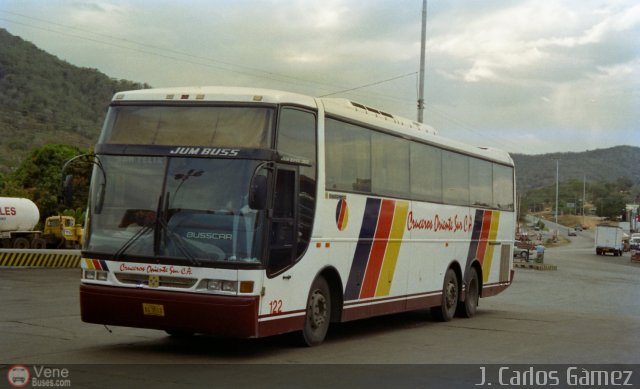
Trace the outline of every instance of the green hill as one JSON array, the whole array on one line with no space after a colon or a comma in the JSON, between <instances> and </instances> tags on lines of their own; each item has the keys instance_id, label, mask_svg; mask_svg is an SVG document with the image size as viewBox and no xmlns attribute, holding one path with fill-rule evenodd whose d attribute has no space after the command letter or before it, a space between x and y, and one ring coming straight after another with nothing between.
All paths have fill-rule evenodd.
<instances>
[{"instance_id":1,"label":"green hill","mask_svg":"<svg viewBox=\"0 0 640 389\"><path fill-rule=\"evenodd\" d=\"M117 91L146 88L147 85L124 80L114 80L94 69L76 67L50 54L0 28L0 135L0 172L14 169L33 147L51 143L69 144L88 149L96 142L109 101Z\"/></svg>"},{"instance_id":2,"label":"green hill","mask_svg":"<svg viewBox=\"0 0 640 389\"><path fill-rule=\"evenodd\" d=\"M146 88L148 85L129 81L112 79L95 69L79 68L64 61L9 33L0 28L0 173L14 170L33 147L51 143L72 145L87 149L96 142L108 104L116 91ZM614 181L621 177L629 179L636 185L640 184L640 147L619 146L613 148L574 153L558 153L539 155L514 154L519 192L527 192L533 189L546 187L555 183L556 160L559 160L560 181L577 180L582 181L585 174L588 181Z\"/></svg>"},{"instance_id":3,"label":"green hill","mask_svg":"<svg viewBox=\"0 0 640 389\"><path fill-rule=\"evenodd\" d=\"M612 148L570 153L555 153L539 155L512 154L516 166L517 186L519 192L526 192L532 189L550 186L556 183L556 160L558 160L559 181L563 182L571 180L577 180L582 182L586 175L587 182L601 181L612 182L620 178L630 179L633 184L640 184L640 148L629 146L617 146Z\"/></svg>"}]
</instances>

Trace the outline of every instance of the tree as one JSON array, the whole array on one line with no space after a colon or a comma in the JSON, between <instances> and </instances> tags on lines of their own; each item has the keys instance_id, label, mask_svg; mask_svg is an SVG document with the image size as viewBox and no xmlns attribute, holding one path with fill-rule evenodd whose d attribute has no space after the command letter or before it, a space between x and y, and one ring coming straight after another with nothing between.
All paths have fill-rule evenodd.
<instances>
[{"instance_id":1,"label":"tree","mask_svg":"<svg viewBox=\"0 0 640 389\"><path fill-rule=\"evenodd\" d=\"M62 212L63 217L64 216L69 216L74 217L75 221L75 223L80 225L84 224L84 222L86 215L86 211L82 208L78 208L76 209L67 209Z\"/></svg>"},{"instance_id":2,"label":"tree","mask_svg":"<svg viewBox=\"0 0 640 389\"><path fill-rule=\"evenodd\" d=\"M5 185L8 189L2 191L9 196L20 196L29 198L37 204L42 218L61 213L65 208L60 200L63 178L62 168L67 160L84 152L75 146L50 144L32 150L28 156L10 176ZM91 164L85 164L72 164L64 174L73 174L75 191L72 208L86 208L91 170Z\"/></svg>"},{"instance_id":3,"label":"tree","mask_svg":"<svg viewBox=\"0 0 640 389\"><path fill-rule=\"evenodd\" d=\"M629 191L634 185L634 183L632 179L628 177L620 177L616 179L615 184L618 189L622 191Z\"/></svg>"},{"instance_id":4,"label":"tree","mask_svg":"<svg viewBox=\"0 0 640 389\"><path fill-rule=\"evenodd\" d=\"M597 212L598 216L610 218L614 218L622 215L623 211L625 207L625 199L623 195L618 192L614 192L600 199L600 203Z\"/></svg>"}]
</instances>

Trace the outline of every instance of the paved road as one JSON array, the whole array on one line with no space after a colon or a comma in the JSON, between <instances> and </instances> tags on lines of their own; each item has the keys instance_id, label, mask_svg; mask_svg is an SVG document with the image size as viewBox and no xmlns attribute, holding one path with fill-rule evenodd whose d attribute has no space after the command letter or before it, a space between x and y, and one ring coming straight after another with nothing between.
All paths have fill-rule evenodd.
<instances>
[{"instance_id":1,"label":"paved road","mask_svg":"<svg viewBox=\"0 0 640 389\"><path fill-rule=\"evenodd\" d=\"M595 256L592 239L587 231L573 238L570 245L547 250L545 262L558 265L558 271L516 270L515 284L500 295L481 300L478 315L472 319L456 319L449 323L434 322L426 312L415 312L334 325L325 344L315 348L303 348L296 346L292 335L253 340L239 340L200 336L184 340L174 339L159 331L114 327L108 330L102 326L82 323L79 318L78 297L79 269L0 269L0 364L136 364L145 363L168 364L264 364L519 364L547 363L578 364L640 364L640 264L630 263L628 253L621 257ZM130 378L139 373L122 373Z\"/></svg>"}]
</instances>

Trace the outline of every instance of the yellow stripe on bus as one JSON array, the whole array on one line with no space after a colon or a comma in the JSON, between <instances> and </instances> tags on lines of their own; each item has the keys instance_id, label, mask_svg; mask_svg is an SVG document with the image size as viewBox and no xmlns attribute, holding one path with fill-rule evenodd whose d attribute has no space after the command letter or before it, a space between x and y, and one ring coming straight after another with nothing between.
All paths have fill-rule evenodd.
<instances>
[{"instance_id":1,"label":"yellow stripe on bus","mask_svg":"<svg viewBox=\"0 0 640 389\"><path fill-rule=\"evenodd\" d=\"M375 297L389 295L391 286L393 279L405 228L406 219L408 213L409 203L404 201L396 201L395 209L388 242L384 256L382 267L375 293Z\"/></svg>"},{"instance_id":2,"label":"yellow stripe on bus","mask_svg":"<svg viewBox=\"0 0 640 389\"><path fill-rule=\"evenodd\" d=\"M498 229L500 221L500 211L492 211L491 222L488 240L489 244L486 250L485 255L482 266L483 270L483 282L486 283L488 282L494 253L494 249L495 245L491 244L491 243L496 241Z\"/></svg>"}]
</instances>

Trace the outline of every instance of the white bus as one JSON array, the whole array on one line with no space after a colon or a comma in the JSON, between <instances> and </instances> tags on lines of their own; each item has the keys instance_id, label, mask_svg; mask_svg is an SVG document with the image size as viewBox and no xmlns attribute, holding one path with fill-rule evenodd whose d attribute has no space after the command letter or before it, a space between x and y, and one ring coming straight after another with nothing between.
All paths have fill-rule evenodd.
<instances>
[{"instance_id":1,"label":"white bus","mask_svg":"<svg viewBox=\"0 0 640 389\"><path fill-rule=\"evenodd\" d=\"M494 295L508 287L513 279L512 258L515 229L514 163L506 152L470 146L441 137L430 127L344 99L316 98L273 90L218 87L137 90L115 94L96 148L82 266L80 298L82 320L90 323L158 329L173 335L206 334L254 338L300 330L306 345L317 345L324 340L330 323L430 307L440 320L474 316L479 298Z\"/></svg>"}]
</instances>

